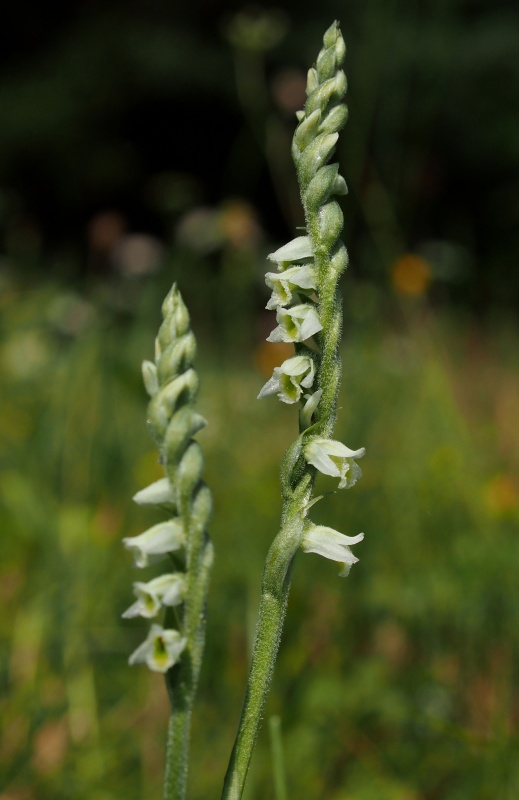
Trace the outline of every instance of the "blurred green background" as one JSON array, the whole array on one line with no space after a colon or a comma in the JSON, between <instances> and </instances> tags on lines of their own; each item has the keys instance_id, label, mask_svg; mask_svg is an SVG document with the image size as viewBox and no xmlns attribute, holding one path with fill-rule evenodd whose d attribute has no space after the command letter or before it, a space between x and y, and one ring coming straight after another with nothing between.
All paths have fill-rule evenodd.
<instances>
[{"instance_id":1,"label":"blurred green background","mask_svg":"<svg viewBox=\"0 0 519 800\"><path fill-rule=\"evenodd\" d=\"M263 342L275 322L265 306L265 255L291 237L302 220L289 151L296 110L302 106L305 70L315 60L325 28L338 17L346 39L350 116L338 154L350 191L343 204L351 266L343 281L345 306L344 375L338 438L367 451L361 483L317 506L314 520L366 538L355 550L360 559L347 580L337 578L335 565L313 556L298 556L281 654L266 715L281 715L289 798L336 800L513 800L519 796L518 698L519 334L517 323L519 228L519 8L508 0L364 0L241 7L238 3L90 0L64 6L57 22L44 4L23 0L6 8L0 38L0 384L1 674L0 800L133 800L160 797L167 707L162 677L126 665L128 655L146 635L145 624L120 620L137 576L120 542L158 520L152 512L132 506L131 495L161 474L145 419L139 363L152 354L162 298L176 279L189 305L199 342L200 410L210 423L200 436L216 507L212 530L217 554L209 606L208 643L194 725L191 798L218 797L239 714L264 557L279 520L278 464L295 431L294 410L270 399L255 403L259 388L290 350ZM275 798L267 724L254 758L246 799Z\"/></svg>"}]
</instances>

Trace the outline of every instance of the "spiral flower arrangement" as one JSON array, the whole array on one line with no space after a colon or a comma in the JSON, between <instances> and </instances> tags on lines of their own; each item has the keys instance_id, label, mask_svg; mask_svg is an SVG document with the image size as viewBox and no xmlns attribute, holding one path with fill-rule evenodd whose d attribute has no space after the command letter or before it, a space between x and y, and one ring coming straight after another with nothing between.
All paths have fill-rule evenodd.
<instances>
[{"instance_id":1,"label":"spiral flower arrangement","mask_svg":"<svg viewBox=\"0 0 519 800\"><path fill-rule=\"evenodd\" d=\"M293 138L292 149L306 221L306 235L299 236L268 256L277 266L277 271L266 273L266 284L273 291L266 308L276 311L277 326L268 337L268 341L294 343L295 354L278 367L259 393L260 398L275 394L286 404L299 404L299 435L286 452L281 472L283 502L282 526L269 551L264 571L259 615L249 680L243 710L222 796L228 800L238 800L242 795L249 763L271 679L273 665L279 644L290 584L291 567L297 550L319 554L338 563L341 575L346 575L357 560L349 547L363 540L363 533L351 537L325 526L315 524L308 519L308 512L320 498L312 495L317 471L339 479L338 488L348 488L354 485L362 474L356 460L365 454L364 448L354 450L332 438L336 419L341 367L338 351L342 325L342 307L338 282L348 263L347 250L339 237L343 224L343 215L335 196L346 194L347 189L337 163L329 163L347 117L347 109L342 101L346 91L346 77L341 67L345 54L345 44L338 25L335 21L326 32L315 66L308 71L306 105L297 115L299 123Z\"/></svg>"},{"instance_id":2,"label":"spiral flower arrangement","mask_svg":"<svg viewBox=\"0 0 519 800\"><path fill-rule=\"evenodd\" d=\"M213 547L206 529L212 510L211 493L202 479L203 457L200 445L193 438L207 422L194 408L198 387L198 377L193 365L196 352L196 340L190 328L189 314L178 289L173 285L162 306L163 321L156 340L155 360L143 362L143 378L146 389L151 398L148 410L149 425L158 447L165 476L136 494L134 499L138 504L157 507L170 515L169 519L155 525L140 535L124 539L124 546L134 554L135 566L143 568L158 560L169 559L170 571L147 582L134 582L133 587L136 600L122 616L154 619L164 610L164 625L153 623L146 639L129 658L130 664L146 663L151 670L165 673L172 707L169 727L165 797L184 797L186 784L190 717L201 664L205 629L205 603L213 554Z\"/></svg>"}]
</instances>

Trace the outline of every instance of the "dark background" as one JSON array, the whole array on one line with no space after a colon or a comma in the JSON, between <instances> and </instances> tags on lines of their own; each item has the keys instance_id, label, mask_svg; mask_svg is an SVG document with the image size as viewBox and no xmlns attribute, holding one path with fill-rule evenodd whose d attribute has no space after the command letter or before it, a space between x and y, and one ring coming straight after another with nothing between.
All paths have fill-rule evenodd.
<instances>
[{"instance_id":1,"label":"dark background","mask_svg":"<svg viewBox=\"0 0 519 800\"><path fill-rule=\"evenodd\" d=\"M269 238L282 239L296 221L287 212L287 189L274 191L273 182L291 169L268 154L266 120L276 120L281 151L294 126L293 112L279 107L272 95L273 81L286 69L304 70L313 59L319 34L335 16L340 18L348 47L347 66L351 120L342 138L340 157L351 193L346 212L346 232L356 275L369 280L384 279L393 260L404 251L426 253L436 280L435 295L479 313L494 305L514 307L518 300L519 272L515 267L518 246L519 86L519 12L514 2L464 0L336 2L284 3L279 38L252 52L245 39L231 46L225 29L240 4L201 2L78 2L60 7L26 2L12 3L6 10L0 36L0 246L20 271L28 268L74 281L88 270L88 225L95 215L110 209L122 214L126 230L152 232L169 245L180 214L197 205L217 204L228 198L242 197L253 205ZM253 20L271 9L274 28L280 11L263 5L248 10ZM235 73L246 87L240 102Z\"/></svg>"}]
</instances>

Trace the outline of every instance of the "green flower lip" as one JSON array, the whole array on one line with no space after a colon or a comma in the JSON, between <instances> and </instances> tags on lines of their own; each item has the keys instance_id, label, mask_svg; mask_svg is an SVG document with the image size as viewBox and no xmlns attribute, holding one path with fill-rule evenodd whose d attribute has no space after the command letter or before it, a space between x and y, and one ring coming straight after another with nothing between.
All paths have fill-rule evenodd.
<instances>
[{"instance_id":1,"label":"green flower lip","mask_svg":"<svg viewBox=\"0 0 519 800\"><path fill-rule=\"evenodd\" d=\"M181 655L187 644L187 639L181 636L177 630L171 629L165 629L159 625L153 624L147 638L132 654L129 658L129 665L144 663L153 671L164 673L168 671L173 665L179 661Z\"/></svg>"},{"instance_id":2,"label":"green flower lip","mask_svg":"<svg viewBox=\"0 0 519 800\"><path fill-rule=\"evenodd\" d=\"M283 402L291 404L299 401L303 393L303 389L308 389L313 385L315 374L315 365L313 359L308 356L295 356L285 361L280 367L274 368L273 376L267 382L263 387L258 395L258 399L278 393L279 399Z\"/></svg>"}]
</instances>

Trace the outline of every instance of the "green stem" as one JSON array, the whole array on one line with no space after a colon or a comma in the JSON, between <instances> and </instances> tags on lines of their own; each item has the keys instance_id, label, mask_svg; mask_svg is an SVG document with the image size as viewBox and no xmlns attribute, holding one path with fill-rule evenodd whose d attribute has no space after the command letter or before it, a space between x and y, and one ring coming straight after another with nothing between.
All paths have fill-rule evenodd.
<instances>
[{"instance_id":1,"label":"green stem","mask_svg":"<svg viewBox=\"0 0 519 800\"><path fill-rule=\"evenodd\" d=\"M279 716L272 716L269 721L269 725L271 741L271 749L275 796L276 800L287 800L286 780L285 775L283 747L281 731L281 721Z\"/></svg>"},{"instance_id":2,"label":"green stem","mask_svg":"<svg viewBox=\"0 0 519 800\"><path fill-rule=\"evenodd\" d=\"M166 681L170 697L172 708L169 720L166 750L166 761L164 781L164 800L179 800L186 797L190 735L192 698L186 688L185 683L176 676L174 681L166 675Z\"/></svg>"},{"instance_id":3,"label":"green stem","mask_svg":"<svg viewBox=\"0 0 519 800\"><path fill-rule=\"evenodd\" d=\"M308 470L299 482L291 498L284 503L283 512L284 525L274 540L268 554L264 571L258 620L247 689L238 730L225 779L222 800L239 800L242 796L252 753L261 722L264 708L273 675L273 671L281 637L289 593L292 562L301 540L306 506L312 494L314 477Z\"/></svg>"},{"instance_id":4,"label":"green stem","mask_svg":"<svg viewBox=\"0 0 519 800\"><path fill-rule=\"evenodd\" d=\"M183 659L166 674L166 682L170 699L171 710L166 751L166 762L164 786L164 800L185 800L186 796L192 710L198 682L205 638L205 609L210 570L213 562L213 545L204 527L210 514L211 496L207 487L199 477L203 463L201 450L197 442L193 441L187 448L178 470L179 502L179 511L187 532L187 557L186 561L187 591L182 630L187 639L187 645Z\"/></svg>"}]
</instances>

